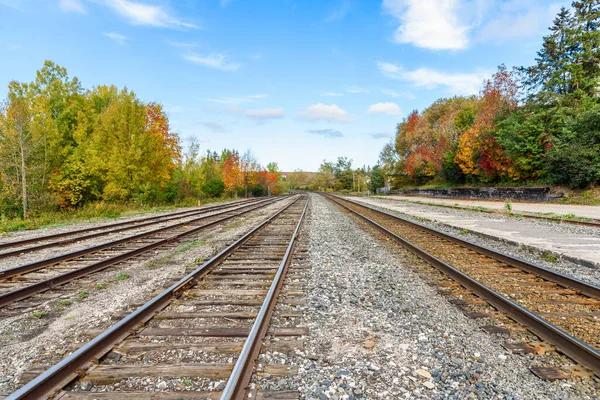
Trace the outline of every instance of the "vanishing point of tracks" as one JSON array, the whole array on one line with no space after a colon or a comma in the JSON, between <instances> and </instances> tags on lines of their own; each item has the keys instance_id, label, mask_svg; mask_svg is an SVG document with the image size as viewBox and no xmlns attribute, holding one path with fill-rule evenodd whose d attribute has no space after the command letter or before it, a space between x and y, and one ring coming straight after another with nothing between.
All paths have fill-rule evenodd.
<instances>
[{"instance_id":1,"label":"vanishing point of tracks","mask_svg":"<svg viewBox=\"0 0 600 400\"><path fill-rule=\"evenodd\" d=\"M246 201L211 207L195 211L191 214L186 212L184 221L172 224L83 249L22 265L8 268L0 271L0 308L3 308L0 315L12 315L21 313L23 309L38 305L45 295L28 303L17 302L32 296L58 287L72 281L121 263L148 256L152 250L175 247L184 241L205 230L269 205L282 198L273 199ZM179 215L168 220L181 218ZM96 234L106 234L111 230ZM47 243L42 246L48 246L53 243ZM49 294L50 298L58 294ZM155 222L144 222L149 225ZM49 238L57 238L54 234ZM20 246L24 242L18 242ZM33 246L30 251L37 247Z\"/></svg>"},{"instance_id":2,"label":"vanishing point of tracks","mask_svg":"<svg viewBox=\"0 0 600 400\"><path fill-rule=\"evenodd\" d=\"M600 375L600 288L579 280L469 242L389 213L346 199L335 196L326 197L376 228L404 246L431 265L460 284L465 295L472 293L483 299L494 308L505 313L512 319L524 325L538 337L549 342L561 352L592 370L596 375ZM566 376L566 372L558 368L532 368L533 372L542 377L551 379ZM516 352L535 353L536 349L526 343L508 345ZM472 313L475 318L491 316L483 313ZM446 281L439 286L454 287ZM469 302L478 305L476 301Z\"/></svg>"},{"instance_id":3,"label":"vanishing point of tracks","mask_svg":"<svg viewBox=\"0 0 600 400\"><path fill-rule=\"evenodd\" d=\"M295 200L144 305L11 395L8 399L36 399L54 396L63 399L204 399L243 399L250 393L253 399L267 397L280 399L297 398L297 391L289 392L261 393L248 388L253 373L263 376L277 377L296 373L289 365L255 365L262 347L283 350L297 347L300 343L294 338L306 334L306 329L296 326L296 319L302 315L285 307L277 308L277 304L287 305L302 304L304 271L302 249L296 249L298 235L308 204L307 196L298 196ZM143 384L157 377L161 378L154 391L149 391ZM282 326L270 326L273 315L280 321Z\"/></svg>"}]
</instances>

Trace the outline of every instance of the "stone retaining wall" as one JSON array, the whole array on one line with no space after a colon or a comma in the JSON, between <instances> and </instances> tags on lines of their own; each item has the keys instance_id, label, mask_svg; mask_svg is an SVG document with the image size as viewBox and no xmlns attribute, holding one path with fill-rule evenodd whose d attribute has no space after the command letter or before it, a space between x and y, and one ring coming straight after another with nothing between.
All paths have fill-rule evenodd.
<instances>
[{"instance_id":1,"label":"stone retaining wall","mask_svg":"<svg viewBox=\"0 0 600 400\"><path fill-rule=\"evenodd\" d=\"M457 188L416 189L409 189L392 191L393 194L399 194L409 196L419 196L443 198L475 199L480 200L508 200L538 202L550 202L559 200L562 196L550 193L551 188L547 187L502 187L498 188L494 187L462 188Z\"/></svg>"}]
</instances>

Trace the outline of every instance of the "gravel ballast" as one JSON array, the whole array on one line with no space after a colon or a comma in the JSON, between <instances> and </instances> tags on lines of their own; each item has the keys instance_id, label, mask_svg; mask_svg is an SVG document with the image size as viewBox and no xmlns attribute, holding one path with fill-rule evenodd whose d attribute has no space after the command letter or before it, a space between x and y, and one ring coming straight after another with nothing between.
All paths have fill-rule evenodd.
<instances>
[{"instance_id":1,"label":"gravel ballast","mask_svg":"<svg viewBox=\"0 0 600 400\"><path fill-rule=\"evenodd\" d=\"M450 224L435 219L432 215L447 215L458 220L471 221L479 221L483 224L487 221L494 221L496 226L501 228L509 223L517 223L542 235L546 232L559 238L561 234L568 234L574 236L580 235L584 238L600 243L600 229L526 219L517 220L503 216L424 205L402 203L402 211L395 210L394 204L399 202L372 198L366 199L354 197L348 199L360 202L427 226L472 242L544 267L577 278L600 287L600 267L583 262L574 262L567 259L568 253L564 255L549 251L545 248L520 242L518 238L514 237L509 240L501 237L485 233L479 233L472 227L473 223L466 229L458 223Z\"/></svg>"},{"instance_id":2,"label":"gravel ballast","mask_svg":"<svg viewBox=\"0 0 600 400\"><path fill-rule=\"evenodd\" d=\"M310 336L305 339L305 348L289 361L300 365L299 385L303 397L308 399L401 398L474 398L534 399L597 398L598 393L585 393L591 390L588 385L562 382L546 382L534 377L528 369L526 360L503 349L498 340L481 331L476 323L466 317L406 267L414 259L403 250L390 247L360 228L355 221L320 196L312 196L312 207L309 224L311 275L308 285L308 303L304 323L310 330Z\"/></svg>"}]
</instances>

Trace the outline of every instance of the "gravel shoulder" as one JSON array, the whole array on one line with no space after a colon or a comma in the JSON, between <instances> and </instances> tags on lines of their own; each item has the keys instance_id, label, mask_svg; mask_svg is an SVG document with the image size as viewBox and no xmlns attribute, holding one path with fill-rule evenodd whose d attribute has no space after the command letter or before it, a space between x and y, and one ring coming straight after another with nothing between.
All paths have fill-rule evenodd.
<instances>
[{"instance_id":1,"label":"gravel shoulder","mask_svg":"<svg viewBox=\"0 0 600 400\"><path fill-rule=\"evenodd\" d=\"M34 368L45 368L54 364L91 339L87 333L91 329L105 329L114 324L121 313L132 311L181 277L197 264L211 257L227 244L235 240L288 203L289 198L253 212L248 216L239 217L222 226L205 232L172 250L156 251L153 257L136 262L126 263L92 275L93 280L86 284L76 284L77 289L64 292L60 299L50 300L35 310L46 314L38 318L30 314L0 319L0 392L10 392L21 386L20 377L24 371ZM79 294L84 289L88 295L82 298ZM128 275L126 279L119 279L119 275ZM62 303L65 299L70 304Z\"/></svg>"},{"instance_id":2,"label":"gravel shoulder","mask_svg":"<svg viewBox=\"0 0 600 400\"><path fill-rule=\"evenodd\" d=\"M408 219L479 244L575 277L600 286L600 229L526 219L521 219L439 207L398 202L374 198L363 198L351 197L350 199L383 209Z\"/></svg>"},{"instance_id":3,"label":"gravel shoulder","mask_svg":"<svg viewBox=\"0 0 600 400\"><path fill-rule=\"evenodd\" d=\"M507 352L495 338L481 331L475 321L466 317L406 267L419 260L402 249L386 244L361 228L358 223L322 197L312 195L312 207L308 222L309 248L311 275L308 285L308 303L303 324L310 328L310 335L306 337L304 350L296 352L289 362L300 367L299 384L303 399L312 399L487 398L516 399L536 399L597 398L598 393L586 384L541 381L529 372L526 359Z\"/></svg>"}]
</instances>

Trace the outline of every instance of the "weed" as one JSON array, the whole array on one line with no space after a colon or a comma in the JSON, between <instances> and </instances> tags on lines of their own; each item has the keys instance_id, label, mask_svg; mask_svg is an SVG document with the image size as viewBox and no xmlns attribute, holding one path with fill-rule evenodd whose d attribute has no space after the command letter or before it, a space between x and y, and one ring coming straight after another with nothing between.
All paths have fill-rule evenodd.
<instances>
[{"instance_id":1,"label":"weed","mask_svg":"<svg viewBox=\"0 0 600 400\"><path fill-rule=\"evenodd\" d=\"M130 275L126 274L119 274L116 278L117 281L122 281L126 280L130 278Z\"/></svg>"},{"instance_id":2,"label":"weed","mask_svg":"<svg viewBox=\"0 0 600 400\"><path fill-rule=\"evenodd\" d=\"M192 380L190 379L185 379L183 383L184 383L184 385L188 386L192 385Z\"/></svg>"},{"instance_id":3,"label":"weed","mask_svg":"<svg viewBox=\"0 0 600 400\"><path fill-rule=\"evenodd\" d=\"M548 262L554 263L558 262L558 258L550 253L544 252L541 256L542 259Z\"/></svg>"},{"instance_id":4,"label":"weed","mask_svg":"<svg viewBox=\"0 0 600 400\"><path fill-rule=\"evenodd\" d=\"M469 233L469 230L465 228L463 229L461 229L460 233L465 235Z\"/></svg>"},{"instance_id":5,"label":"weed","mask_svg":"<svg viewBox=\"0 0 600 400\"><path fill-rule=\"evenodd\" d=\"M511 213L512 211L512 202L510 200L506 200L505 205L504 203L504 208L506 212Z\"/></svg>"},{"instance_id":6,"label":"weed","mask_svg":"<svg viewBox=\"0 0 600 400\"><path fill-rule=\"evenodd\" d=\"M151 269L156 269L166 264L170 261L171 257L170 255L166 256L161 258L162 259L152 261L146 265L146 268Z\"/></svg>"},{"instance_id":7,"label":"weed","mask_svg":"<svg viewBox=\"0 0 600 400\"><path fill-rule=\"evenodd\" d=\"M87 290L81 290L77 295L79 301L81 301L89 296L89 294Z\"/></svg>"},{"instance_id":8,"label":"weed","mask_svg":"<svg viewBox=\"0 0 600 400\"><path fill-rule=\"evenodd\" d=\"M47 315L47 312L45 311L35 311L31 313L31 316L35 318L39 319Z\"/></svg>"},{"instance_id":9,"label":"weed","mask_svg":"<svg viewBox=\"0 0 600 400\"><path fill-rule=\"evenodd\" d=\"M251 218L250 216L247 216L238 221L232 223L226 226L223 230L226 231L237 228L243 224L241 223L243 223Z\"/></svg>"},{"instance_id":10,"label":"weed","mask_svg":"<svg viewBox=\"0 0 600 400\"><path fill-rule=\"evenodd\" d=\"M72 301L68 300L61 300L56 304L55 309L57 311L61 311L72 304Z\"/></svg>"},{"instance_id":11,"label":"weed","mask_svg":"<svg viewBox=\"0 0 600 400\"><path fill-rule=\"evenodd\" d=\"M95 285L96 289L102 290L107 288L108 284L106 283L99 283Z\"/></svg>"},{"instance_id":12,"label":"weed","mask_svg":"<svg viewBox=\"0 0 600 400\"><path fill-rule=\"evenodd\" d=\"M198 240L184 243L178 246L175 251L176 254L179 254L191 248L201 246L205 244L205 240L203 238L202 240Z\"/></svg>"}]
</instances>

